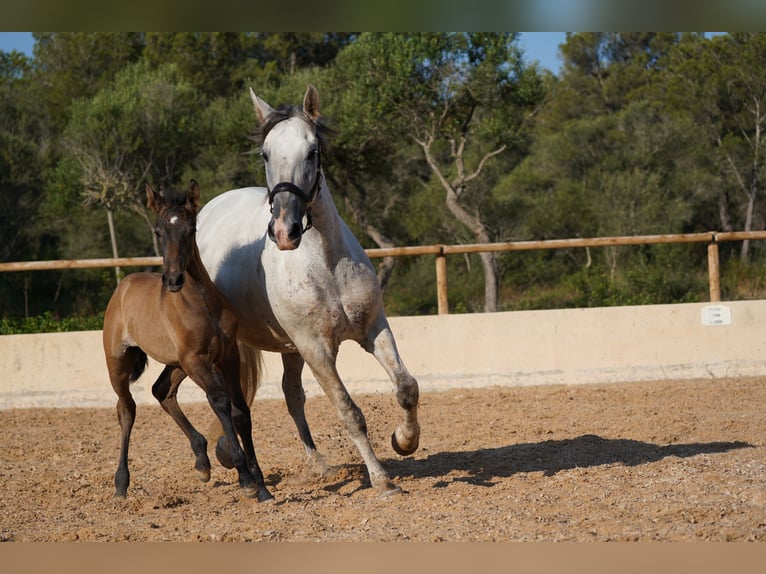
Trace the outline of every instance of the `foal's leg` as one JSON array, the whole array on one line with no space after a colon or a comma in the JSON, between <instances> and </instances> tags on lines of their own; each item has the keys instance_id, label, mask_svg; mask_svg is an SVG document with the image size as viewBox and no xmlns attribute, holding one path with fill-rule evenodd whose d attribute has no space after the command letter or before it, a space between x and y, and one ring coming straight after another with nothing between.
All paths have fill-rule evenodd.
<instances>
[{"instance_id":1,"label":"foal's leg","mask_svg":"<svg viewBox=\"0 0 766 574\"><path fill-rule=\"evenodd\" d=\"M329 468L323 457L316 449L305 415L305 393L302 383L301 376L304 363L303 358L297 353L281 354L283 366L282 388L288 411L294 421L305 450L308 460L314 471L321 475L325 474Z\"/></svg>"},{"instance_id":2,"label":"foal's leg","mask_svg":"<svg viewBox=\"0 0 766 574\"><path fill-rule=\"evenodd\" d=\"M244 396L240 383L240 361L236 345L229 350L224 368L226 369L224 378L227 393L231 403L231 417L236 431L242 442L242 446L248 467L258 486L258 500L262 502L274 499L265 486L263 475L257 460L252 437L252 428L251 411ZM221 442L219 438L219 447Z\"/></svg>"},{"instance_id":3,"label":"foal's leg","mask_svg":"<svg viewBox=\"0 0 766 574\"><path fill-rule=\"evenodd\" d=\"M232 406L220 368L214 365L210 366L204 364L196 357L183 365L187 375L191 378L205 391L209 404L218 418L224 431L224 435L229 442L228 450L233 466L237 469L239 476L239 482L245 496L263 501L272 498L265 487L262 476L254 477L248 467L248 462L238 440L232 418Z\"/></svg>"},{"instance_id":4,"label":"foal's leg","mask_svg":"<svg viewBox=\"0 0 766 574\"><path fill-rule=\"evenodd\" d=\"M404 422L392 433L391 441L393 449L402 456L410 455L417 449L419 444L420 428L417 415L419 396L419 388L416 380L407 370L400 358L393 335L387 323L383 318L384 326L369 330L367 341L362 345L365 349L372 353L385 370L396 387L396 394L399 405L405 412Z\"/></svg>"},{"instance_id":5,"label":"foal's leg","mask_svg":"<svg viewBox=\"0 0 766 574\"><path fill-rule=\"evenodd\" d=\"M382 496L401 493L401 489L391 482L390 478L375 454L370 444L364 415L349 395L340 378L336 369L335 358L336 353L332 353L324 349L322 345L316 344L309 349L301 349L302 354L306 362L310 367L323 390L334 405L350 436L360 453L366 465L372 485L378 492Z\"/></svg>"},{"instance_id":6,"label":"foal's leg","mask_svg":"<svg viewBox=\"0 0 766 574\"><path fill-rule=\"evenodd\" d=\"M162 407L180 427L190 442L191 448L195 455L195 470L198 477L202 482L209 482L211 466L207 453L207 441L203 435L196 430L182 411L177 400L177 392L180 384L187 375L184 371L176 367L166 366L152 387L152 392L154 396L160 403Z\"/></svg>"},{"instance_id":7,"label":"foal's leg","mask_svg":"<svg viewBox=\"0 0 766 574\"><path fill-rule=\"evenodd\" d=\"M114 476L115 492L115 498L125 498L130 481L130 475L128 467L128 456L130 437L136 414L136 404L129 390L130 378L134 363L140 355L139 349L130 348L119 356L113 356L107 355L106 360L111 384L118 398L116 409L121 430L121 445L118 466Z\"/></svg>"}]
</instances>

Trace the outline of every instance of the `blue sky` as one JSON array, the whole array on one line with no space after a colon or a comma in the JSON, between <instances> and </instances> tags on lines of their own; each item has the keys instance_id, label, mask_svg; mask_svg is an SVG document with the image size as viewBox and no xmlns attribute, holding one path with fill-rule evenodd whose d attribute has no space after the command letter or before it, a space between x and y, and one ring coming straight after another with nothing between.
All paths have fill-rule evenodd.
<instances>
[{"instance_id":1,"label":"blue sky","mask_svg":"<svg viewBox=\"0 0 766 574\"><path fill-rule=\"evenodd\" d=\"M544 67L558 74L561 63L558 57L558 45L565 41L565 32L525 32L521 34L520 44L524 51L529 62L536 60ZM15 49L31 56L34 42L31 32L0 32L0 50L9 52Z\"/></svg>"}]
</instances>

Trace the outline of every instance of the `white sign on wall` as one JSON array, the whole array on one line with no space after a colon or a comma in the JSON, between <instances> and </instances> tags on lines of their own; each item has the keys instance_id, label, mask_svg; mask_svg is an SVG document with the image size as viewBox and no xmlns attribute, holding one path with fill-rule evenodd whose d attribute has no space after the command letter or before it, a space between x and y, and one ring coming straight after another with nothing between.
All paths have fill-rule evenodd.
<instances>
[{"instance_id":1,"label":"white sign on wall","mask_svg":"<svg viewBox=\"0 0 766 574\"><path fill-rule=\"evenodd\" d=\"M731 325L731 312L730 307L723 305L710 305L702 308L701 311L702 324L705 326L712 326Z\"/></svg>"}]
</instances>

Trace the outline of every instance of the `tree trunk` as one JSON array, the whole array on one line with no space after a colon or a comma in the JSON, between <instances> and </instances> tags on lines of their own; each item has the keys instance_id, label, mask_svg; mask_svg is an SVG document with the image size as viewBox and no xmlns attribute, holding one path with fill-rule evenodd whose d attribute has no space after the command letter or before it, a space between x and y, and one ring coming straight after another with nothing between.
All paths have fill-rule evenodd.
<instances>
[{"instance_id":1,"label":"tree trunk","mask_svg":"<svg viewBox=\"0 0 766 574\"><path fill-rule=\"evenodd\" d=\"M478 217L471 215L458 203L457 195L453 189L449 188L447 192L446 204L451 213L462 223L471 230L477 243L490 243L490 237L485 227ZM498 283L496 257L494 252L479 253L484 271L485 283L485 297L484 312L497 312L498 298Z\"/></svg>"},{"instance_id":2,"label":"tree trunk","mask_svg":"<svg viewBox=\"0 0 766 574\"><path fill-rule=\"evenodd\" d=\"M755 194L753 193L748 194L748 199L744 231L748 232L752 230L752 225L755 200ZM742 243L740 257L742 263L747 263L749 260L749 240L745 239Z\"/></svg>"},{"instance_id":3,"label":"tree trunk","mask_svg":"<svg viewBox=\"0 0 766 574\"><path fill-rule=\"evenodd\" d=\"M496 258L496 254L492 252L483 252L480 256L484 270L485 284L485 312L493 312L497 311L498 299L498 278Z\"/></svg>"},{"instance_id":4,"label":"tree trunk","mask_svg":"<svg viewBox=\"0 0 766 574\"><path fill-rule=\"evenodd\" d=\"M486 160L504 150L504 146L484 156L475 172L470 176L465 176L463 170L462 145L458 147L453 146L455 159L458 166L460 184L451 184L447 180L430 152L430 148L433 138L418 142L424 150L426 160L433 172L437 177L446 193L445 203L450 212L454 215L456 219L471 231L477 243L489 243L490 239L488 231L477 215L471 215L459 202L459 192L467 181L478 176ZM480 253L480 258L484 269L485 281L485 299L484 312L497 312L498 300L498 276L495 253Z\"/></svg>"},{"instance_id":5,"label":"tree trunk","mask_svg":"<svg viewBox=\"0 0 766 574\"><path fill-rule=\"evenodd\" d=\"M729 211L729 203L728 194L723 192L719 195L718 202L719 220L722 231L729 232L733 231L733 228Z\"/></svg>"},{"instance_id":6,"label":"tree trunk","mask_svg":"<svg viewBox=\"0 0 766 574\"><path fill-rule=\"evenodd\" d=\"M115 226L114 228L113 213L111 208L107 208L107 217L113 256L115 258L119 258L117 244ZM115 272L116 284L119 284L121 272L120 267L116 265Z\"/></svg>"}]
</instances>

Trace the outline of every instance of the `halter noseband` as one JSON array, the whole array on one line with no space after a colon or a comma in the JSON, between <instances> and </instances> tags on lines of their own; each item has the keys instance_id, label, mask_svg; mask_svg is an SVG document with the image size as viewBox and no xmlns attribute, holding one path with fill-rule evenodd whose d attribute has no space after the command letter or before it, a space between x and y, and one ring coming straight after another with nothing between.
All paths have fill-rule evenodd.
<instances>
[{"instance_id":1,"label":"halter noseband","mask_svg":"<svg viewBox=\"0 0 766 574\"><path fill-rule=\"evenodd\" d=\"M277 193L286 192L294 194L306 204L306 225L302 232L303 233L312 228L312 220L311 209L312 205L320 193L322 172L320 163L317 167L316 178L309 194L306 194L303 189L291 182L279 182L272 188L268 190L268 196L270 208L273 214L273 201Z\"/></svg>"}]
</instances>

